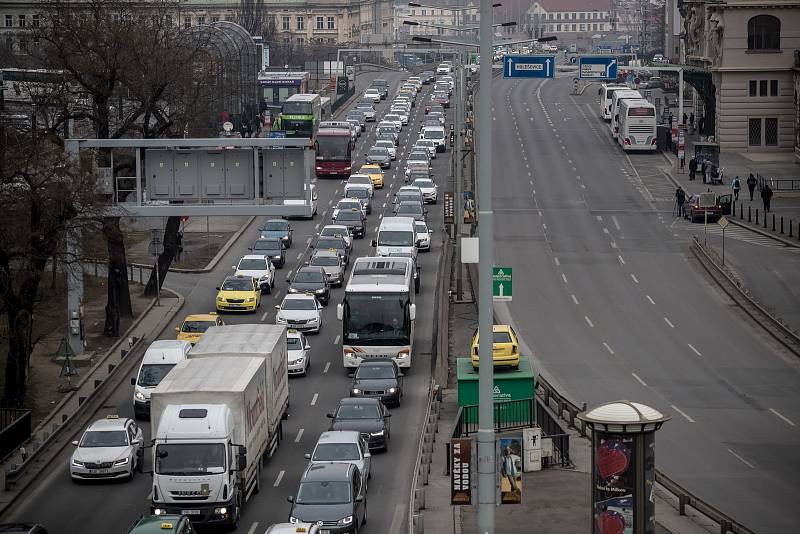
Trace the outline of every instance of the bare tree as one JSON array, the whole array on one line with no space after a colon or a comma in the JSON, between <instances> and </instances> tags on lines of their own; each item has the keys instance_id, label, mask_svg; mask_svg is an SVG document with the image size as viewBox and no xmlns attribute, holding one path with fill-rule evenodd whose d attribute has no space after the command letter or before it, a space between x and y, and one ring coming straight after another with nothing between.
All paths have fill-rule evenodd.
<instances>
[{"instance_id":1,"label":"bare tree","mask_svg":"<svg viewBox=\"0 0 800 534\"><path fill-rule=\"evenodd\" d=\"M263 30L266 28L264 22L266 11L264 0L240 0L239 15L239 24L247 30L252 36L263 36Z\"/></svg>"}]
</instances>

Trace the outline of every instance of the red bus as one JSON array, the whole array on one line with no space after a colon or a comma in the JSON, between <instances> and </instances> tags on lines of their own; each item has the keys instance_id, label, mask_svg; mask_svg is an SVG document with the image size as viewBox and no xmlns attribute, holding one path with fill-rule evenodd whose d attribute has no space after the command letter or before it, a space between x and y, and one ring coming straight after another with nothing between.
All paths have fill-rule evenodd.
<instances>
[{"instance_id":1,"label":"red bus","mask_svg":"<svg viewBox=\"0 0 800 534\"><path fill-rule=\"evenodd\" d=\"M352 170L352 154L353 146L350 128L320 128L317 133L315 148L316 152L315 171L317 177L349 177Z\"/></svg>"}]
</instances>

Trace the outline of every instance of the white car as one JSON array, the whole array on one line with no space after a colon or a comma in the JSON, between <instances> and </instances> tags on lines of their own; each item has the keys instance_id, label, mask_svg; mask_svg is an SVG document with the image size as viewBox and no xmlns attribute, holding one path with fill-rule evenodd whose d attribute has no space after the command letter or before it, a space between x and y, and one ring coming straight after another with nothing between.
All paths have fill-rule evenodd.
<instances>
[{"instance_id":1,"label":"white car","mask_svg":"<svg viewBox=\"0 0 800 534\"><path fill-rule=\"evenodd\" d=\"M309 461L309 465L336 463L345 463L357 466L361 475L361 482L366 492L368 481L371 477L370 469L371 463L371 456L367 443L357 430L337 430L323 432L319 437L312 453L304 455Z\"/></svg>"},{"instance_id":2,"label":"white car","mask_svg":"<svg viewBox=\"0 0 800 534\"><path fill-rule=\"evenodd\" d=\"M342 237L345 241L348 247L352 247L352 235L348 227L343 225L330 224L323 227L319 234L320 237ZM344 201L348 202L340 209L349 210L353 208L364 209L359 199L343 199L338 202L342 203ZM334 213L338 214L339 207L334 209Z\"/></svg>"},{"instance_id":3,"label":"white car","mask_svg":"<svg viewBox=\"0 0 800 534\"><path fill-rule=\"evenodd\" d=\"M411 185L419 188L422 193L424 203L436 204L438 196L438 187L433 180L421 178L423 179L416 179Z\"/></svg>"},{"instance_id":4,"label":"white car","mask_svg":"<svg viewBox=\"0 0 800 534\"><path fill-rule=\"evenodd\" d=\"M407 82L415 84L418 90L421 89L423 84L420 76L413 76L408 78Z\"/></svg>"},{"instance_id":5,"label":"white car","mask_svg":"<svg viewBox=\"0 0 800 534\"><path fill-rule=\"evenodd\" d=\"M395 125L402 130L403 123L399 115L392 113L388 113L390 114L385 115L381 123L382 124L385 122Z\"/></svg>"},{"instance_id":6,"label":"white car","mask_svg":"<svg viewBox=\"0 0 800 534\"><path fill-rule=\"evenodd\" d=\"M397 107L392 107L389 113L398 115L400 119L402 125L407 125L409 121L409 112L404 108L399 106Z\"/></svg>"},{"instance_id":7,"label":"white car","mask_svg":"<svg viewBox=\"0 0 800 534\"><path fill-rule=\"evenodd\" d=\"M452 76L442 76L440 80L444 82L448 82L450 90L454 89L454 81Z\"/></svg>"},{"instance_id":8,"label":"white car","mask_svg":"<svg viewBox=\"0 0 800 534\"><path fill-rule=\"evenodd\" d=\"M369 175L365 174L358 173L354 173L349 176L345 184L345 188L346 190L348 185L360 185L369 186L370 194L371 198L374 194L374 186L372 180Z\"/></svg>"},{"instance_id":9,"label":"white car","mask_svg":"<svg viewBox=\"0 0 800 534\"><path fill-rule=\"evenodd\" d=\"M370 88L365 91L364 96L365 100L372 100L375 104L380 103L381 99L380 92L376 89Z\"/></svg>"},{"instance_id":10,"label":"white car","mask_svg":"<svg viewBox=\"0 0 800 534\"><path fill-rule=\"evenodd\" d=\"M353 109L360 111L364 114L366 122L374 122L376 119L376 113L374 108L372 104L366 103L360 103Z\"/></svg>"},{"instance_id":11,"label":"white car","mask_svg":"<svg viewBox=\"0 0 800 534\"><path fill-rule=\"evenodd\" d=\"M395 146L393 142L389 140L377 140L373 146L386 148L388 150L391 160L396 160L397 151Z\"/></svg>"},{"instance_id":12,"label":"white car","mask_svg":"<svg viewBox=\"0 0 800 534\"><path fill-rule=\"evenodd\" d=\"M256 279L260 288L263 293L270 293L275 284L275 269L274 265L268 256L260 255L246 255L240 259L238 265L232 267L234 270L234 276L246 276Z\"/></svg>"},{"instance_id":13,"label":"white car","mask_svg":"<svg viewBox=\"0 0 800 534\"><path fill-rule=\"evenodd\" d=\"M426 139L418 139L415 143L414 148L418 147L422 147L428 152L431 159L435 159L437 154L436 149L436 144L434 141Z\"/></svg>"},{"instance_id":14,"label":"white car","mask_svg":"<svg viewBox=\"0 0 800 534\"><path fill-rule=\"evenodd\" d=\"M288 374L306 376L310 365L310 347L303 333L293 328L287 329L287 346Z\"/></svg>"},{"instance_id":15,"label":"white car","mask_svg":"<svg viewBox=\"0 0 800 534\"><path fill-rule=\"evenodd\" d=\"M276 320L277 324L304 331L319 332L322 324L322 306L314 295L299 293L290 293L285 296L281 304L276 306L277 311Z\"/></svg>"},{"instance_id":16,"label":"white car","mask_svg":"<svg viewBox=\"0 0 800 534\"><path fill-rule=\"evenodd\" d=\"M439 75L446 75L450 74L451 70L450 71L450 66L445 64L440 64L436 69L436 74Z\"/></svg>"},{"instance_id":17,"label":"white car","mask_svg":"<svg viewBox=\"0 0 800 534\"><path fill-rule=\"evenodd\" d=\"M415 221L415 226L416 242L418 243L417 247L419 251L429 251L431 243L431 234L432 232L424 221Z\"/></svg>"},{"instance_id":18,"label":"white car","mask_svg":"<svg viewBox=\"0 0 800 534\"><path fill-rule=\"evenodd\" d=\"M71 442L76 448L70 459L70 474L73 481L126 478L132 479L142 457L143 449L143 436L142 431L133 419L119 417L114 414L93 422L83 434L80 440Z\"/></svg>"}]
</instances>

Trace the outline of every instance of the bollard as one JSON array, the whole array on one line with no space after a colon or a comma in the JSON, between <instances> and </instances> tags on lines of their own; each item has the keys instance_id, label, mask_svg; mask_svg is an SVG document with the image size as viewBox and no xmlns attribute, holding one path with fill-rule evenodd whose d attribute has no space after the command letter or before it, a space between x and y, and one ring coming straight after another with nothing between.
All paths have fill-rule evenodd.
<instances>
[{"instance_id":1,"label":"bollard","mask_svg":"<svg viewBox=\"0 0 800 534\"><path fill-rule=\"evenodd\" d=\"M414 490L415 511L421 510L425 510L425 492L424 488L419 488Z\"/></svg>"},{"instance_id":2,"label":"bollard","mask_svg":"<svg viewBox=\"0 0 800 534\"><path fill-rule=\"evenodd\" d=\"M768 215L766 211L766 209L763 218L763 228L766 229L767 227L768 219Z\"/></svg>"},{"instance_id":3,"label":"bollard","mask_svg":"<svg viewBox=\"0 0 800 534\"><path fill-rule=\"evenodd\" d=\"M435 423L429 423L426 425L425 432L427 434L434 434L436 431L436 427Z\"/></svg>"},{"instance_id":4,"label":"bollard","mask_svg":"<svg viewBox=\"0 0 800 534\"><path fill-rule=\"evenodd\" d=\"M432 458L433 454L432 450L428 452L423 452L422 461L427 471L430 472L430 466L432 462Z\"/></svg>"},{"instance_id":5,"label":"bollard","mask_svg":"<svg viewBox=\"0 0 800 534\"><path fill-rule=\"evenodd\" d=\"M731 531L732 526L729 520L721 520L720 523L720 534L726 534Z\"/></svg>"},{"instance_id":6,"label":"bollard","mask_svg":"<svg viewBox=\"0 0 800 534\"><path fill-rule=\"evenodd\" d=\"M430 470L425 468L421 468L423 469L420 469L418 481L419 480L421 481L423 485L428 485L429 481L429 476Z\"/></svg>"},{"instance_id":7,"label":"bollard","mask_svg":"<svg viewBox=\"0 0 800 534\"><path fill-rule=\"evenodd\" d=\"M679 515L683 516L687 514L685 509L688 502L688 497L685 495L681 494L680 496L679 494Z\"/></svg>"},{"instance_id":8,"label":"bollard","mask_svg":"<svg viewBox=\"0 0 800 534\"><path fill-rule=\"evenodd\" d=\"M755 224L758 225L759 223L759 212L758 208L756 208L755 213Z\"/></svg>"},{"instance_id":9,"label":"bollard","mask_svg":"<svg viewBox=\"0 0 800 534\"><path fill-rule=\"evenodd\" d=\"M748 222L752 222L752 219L751 206L748 206Z\"/></svg>"},{"instance_id":10,"label":"bollard","mask_svg":"<svg viewBox=\"0 0 800 534\"><path fill-rule=\"evenodd\" d=\"M776 231L776 218L774 212L772 215L772 231Z\"/></svg>"},{"instance_id":11,"label":"bollard","mask_svg":"<svg viewBox=\"0 0 800 534\"><path fill-rule=\"evenodd\" d=\"M793 227L793 222L790 218L789 223L789 236L790 238L793 237L793 230L792 225Z\"/></svg>"}]
</instances>

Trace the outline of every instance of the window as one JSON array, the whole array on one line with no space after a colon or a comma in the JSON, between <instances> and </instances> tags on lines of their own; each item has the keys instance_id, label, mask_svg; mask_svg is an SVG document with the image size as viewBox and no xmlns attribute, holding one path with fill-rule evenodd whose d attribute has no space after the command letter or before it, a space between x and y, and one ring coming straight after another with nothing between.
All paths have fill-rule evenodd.
<instances>
[{"instance_id":1,"label":"window","mask_svg":"<svg viewBox=\"0 0 800 534\"><path fill-rule=\"evenodd\" d=\"M282 16L282 30L285 31L290 31L290 17L288 16Z\"/></svg>"},{"instance_id":2,"label":"window","mask_svg":"<svg viewBox=\"0 0 800 534\"><path fill-rule=\"evenodd\" d=\"M758 87L758 81L756 80L750 80L749 83L749 91L748 93L750 97L753 97L758 96L757 85Z\"/></svg>"},{"instance_id":3,"label":"window","mask_svg":"<svg viewBox=\"0 0 800 534\"><path fill-rule=\"evenodd\" d=\"M417 10L413 9L411 11L411 16L416 16L416 11Z\"/></svg>"},{"instance_id":4,"label":"window","mask_svg":"<svg viewBox=\"0 0 800 534\"><path fill-rule=\"evenodd\" d=\"M13 27L13 16L11 15L5 15L5 27Z\"/></svg>"},{"instance_id":5,"label":"window","mask_svg":"<svg viewBox=\"0 0 800 534\"><path fill-rule=\"evenodd\" d=\"M304 38L303 37L299 37L295 39L298 46L302 46L304 42Z\"/></svg>"},{"instance_id":6,"label":"window","mask_svg":"<svg viewBox=\"0 0 800 534\"><path fill-rule=\"evenodd\" d=\"M776 50L780 49L780 20L774 16L766 15L759 15L749 19L747 28L748 34L748 50Z\"/></svg>"},{"instance_id":7,"label":"window","mask_svg":"<svg viewBox=\"0 0 800 534\"><path fill-rule=\"evenodd\" d=\"M166 15L165 18L165 22L167 27L172 27L173 21L172 15Z\"/></svg>"},{"instance_id":8,"label":"window","mask_svg":"<svg viewBox=\"0 0 800 534\"><path fill-rule=\"evenodd\" d=\"M211 22L214 23L219 21L220 20L218 15L212 15L211 18Z\"/></svg>"},{"instance_id":9,"label":"window","mask_svg":"<svg viewBox=\"0 0 800 534\"><path fill-rule=\"evenodd\" d=\"M749 124L749 146L761 146L761 118L750 118L748 122Z\"/></svg>"},{"instance_id":10,"label":"window","mask_svg":"<svg viewBox=\"0 0 800 534\"><path fill-rule=\"evenodd\" d=\"M778 96L778 80L750 80L748 84L748 95L751 97L757 97Z\"/></svg>"},{"instance_id":11,"label":"window","mask_svg":"<svg viewBox=\"0 0 800 534\"><path fill-rule=\"evenodd\" d=\"M327 29L330 30L335 30L335 17L331 16L330 16L328 17L327 18Z\"/></svg>"},{"instance_id":12,"label":"window","mask_svg":"<svg viewBox=\"0 0 800 534\"><path fill-rule=\"evenodd\" d=\"M198 25L204 25L205 23L205 16L201 16L203 15L199 16L198 17Z\"/></svg>"},{"instance_id":13,"label":"window","mask_svg":"<svg viewBox=\"0 0 800 534\"><path fill-rule=\"evenodd\" d=\"M560 12L556 14L556 16L557 20L561 20L561 14Z\"/></svg>"},{"instance_id":14,"label":"window","mask_svg":"<svg viewBox=\"0 0 800 534\"><path fill-rule=\"evenodd\" d=\"M426 16L426 11L424 8L422 11L421 9L421 14L422 16Z\"/></svg>"},{"instance_id":15,"label":"window","mask_svg":"<svg viewBox=\"0 0 800 534\"><path fill-rule=\"evenodd\" d=\"M760 80L759 83L759 94L762 96L766 96L767 94L768 81L766 80Z\"/></svg>"},{"instance_id":16,"label":"window","mask_svg":"<svg viewBox=\"0 0 800 534\"><path fill-rule=\"evenodd\" d=\"M571 24L571 31L576 31L576 26L578 25L574 24Z\"/></svg>"},{"instance_id":17,"label":"window","mask_svg":"<svg viewBox=\"0 0 800 534\"><path fill-rule=\"evenodd\" d=\"M320 16L316 17L316 29L319 30L323 30L324 28L324 17Z\"/></svg>"},{"instance_id":18,"label":"window","mask_svg":"<svg viewBox=\"0 0 800 534\"><path fill-rule=\"evenodd\" d=\"M296 19L296 29L299 31L303 31L305 30L304 25L304 16L297 16Z\"/></svg>"},{"instance_id":19,"label":"window","mask_svg":"<svg viewBox=\"0 0 800 534\"><path fill-rule=\"evenodd\" d=\"M230 14L226 14L228 15L225 15L225 21L232 22L236 21L234 15Z\"/></svg>"},{"instance_id":20,"label":"window","mask_svg":"<svg viewBox=\"0 0 800 534\"><path fill-rule=\"evenodd\" d=\"M38 28L40 25L40 16L39 14L36 14L32 15L32 25L33 27Z\"/></svg>"},{"instance_id":21,"label":"window","mask_svg":"<svg viewBox=\"0 0 800 534\"><path fill-rule=\"evenodd\" d=\"M778 80L770 80L770 96L778 96Z\"/></svg>"},{"instance_id":22,"label":"window","mask_svg":"<svg viewBox=\"0 0 800 534\"><path fill-rule=\"evenodd\" d=\"M778 146L778 118L764 118L764 144L767 146Z\"/></svg>"},{"instance_id":23,"label":"window","mask_svg":"<svg viewBox=\"0 0 800 534\"><path fill-rule=\"evenodd\" d=\"M586 29L586 24L580 24L580 31L585 31Z\"/></svg>"},{"instance_id":24,"label":"window","mask_svg":"<svg viewBox=\"0 0 800 534\"><path fill-rule=\"evenodd\" d=\"M191 27L191 17L187 16L188 17L184 17L184 28L188 29L189 28Z\"/></svg>"},{"instance_id":25,"label":"window","mask_svg":"<svg viewBox=\"0 0 800 534\"><path fill-rule=\"evenodd\" d=\"M554 31L560 32L561 30L562 25L561 24L557 24L556 26L556 30Z\"/></svg>"},{"instance_id":26,"label":"window","mask_svg":"<svg viewBox=\"0 0 800 534\"><path fill-rule=\"evenodd\" d=\"M18 17L18 23L19 27L25 27L26 25L26 15L22 14L21 13Z\"/></svg>"},{"instance_id":27,"label":"window","mask_svg":"<svg viewBox=\"0 0 800 534\"><path fill-rule=\"evenodd\" d=\"M585 20L586 14L584 13L580 13L580 17L578 17L582 20Z\"/></svg>"},{"instance_id":28,"label":"window","mask_svg":"<svg viewBox=\"0 0 800 534\"><path fill-rule=\"evenodd\" d=\"M556 25L550 24L549 27L549 32L554 32L556 31L555 28Z\"/></svg>"}]
</instances>

